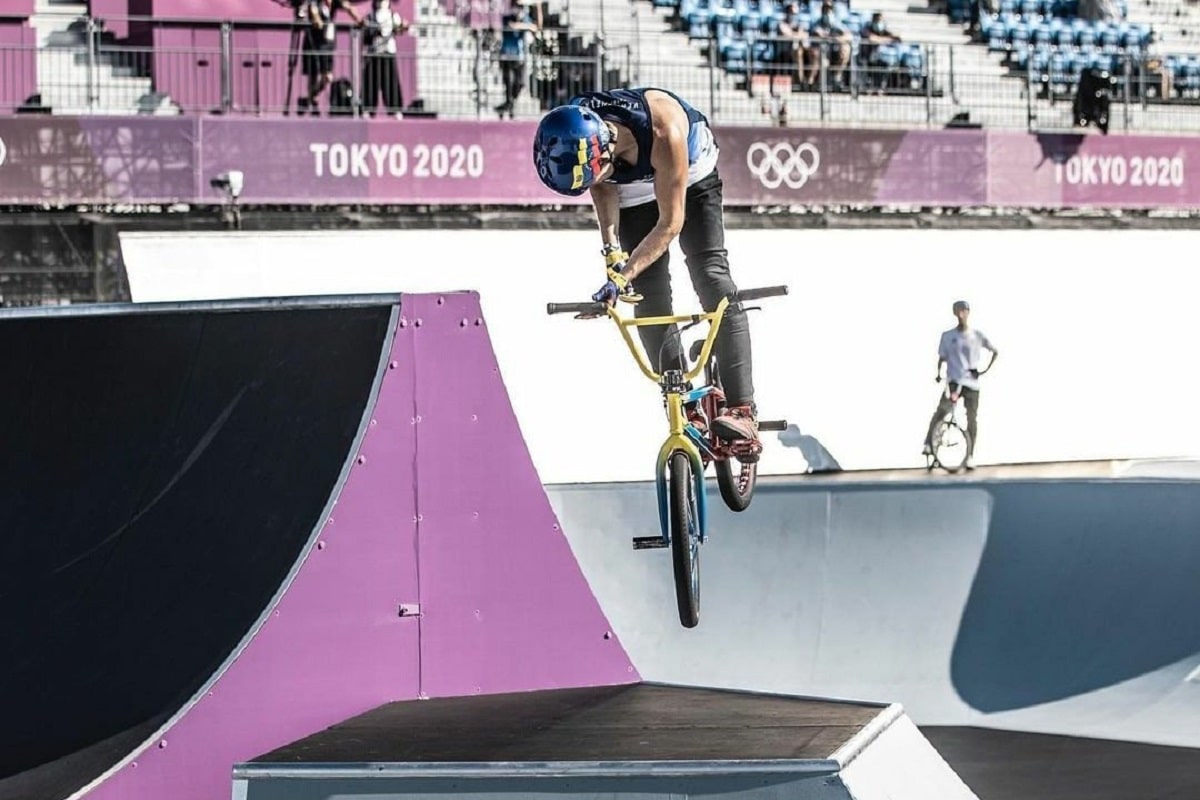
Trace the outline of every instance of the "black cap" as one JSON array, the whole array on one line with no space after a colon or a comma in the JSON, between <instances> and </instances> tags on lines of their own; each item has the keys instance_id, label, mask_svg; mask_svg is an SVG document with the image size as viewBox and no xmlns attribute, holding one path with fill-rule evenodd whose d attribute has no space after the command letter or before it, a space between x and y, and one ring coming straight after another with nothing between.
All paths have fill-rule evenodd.
<instances>
[{"instance_id":1,"label":"black cap","mask_svg":"<svg viewBox=\"0 0 1200 800\"><path fill-rule=\"evenodd\" d=\"M968 302L964 300L959 300L954 302L953 307L953 311L956 313L961 310L970 310L970 306Z\"/></svg>"}]
</instances>

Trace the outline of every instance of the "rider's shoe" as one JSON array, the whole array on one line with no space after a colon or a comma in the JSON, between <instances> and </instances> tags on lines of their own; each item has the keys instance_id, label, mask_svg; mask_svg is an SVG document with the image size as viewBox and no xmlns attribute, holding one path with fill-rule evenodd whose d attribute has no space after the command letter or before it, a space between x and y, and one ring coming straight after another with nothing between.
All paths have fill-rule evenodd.
<instances>
[{"instance_id":1,"label":"rider's shoe","mask_svg":"<svg viewBox=\"0 0 1200 800\"><path fill-rule=\"evenodd\" d=\"M964 463L964 467L968 470L973 470L976 468L975 463L973 456L968 456Z\"/></svg>"},{"instance_id":2,"label":"rider's shoe","mask_svg":"<svg viewBox=\"0 0 1200 800\"><path fill-rule=\"evenodd\" d=\"M712 429L715 434L724 441L731 442L742 440L757 443L758 437L758 428L756 419L753 409L749 406L735 406L725 408L719 416L712 422Z\"/></svg>"}]
</instances>

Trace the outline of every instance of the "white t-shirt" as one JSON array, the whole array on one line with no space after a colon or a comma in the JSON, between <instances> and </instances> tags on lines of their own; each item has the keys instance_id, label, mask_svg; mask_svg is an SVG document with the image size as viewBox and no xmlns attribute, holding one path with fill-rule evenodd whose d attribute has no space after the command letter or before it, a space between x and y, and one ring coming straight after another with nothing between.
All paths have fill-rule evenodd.
<instances>
[{"instance_id":1,"label":"white t-shirt","mask_svg":"<svg viewBox=\"0 0 1200 800\"><path fill-rule=\"evenodd\" d=\"M995 352L993 345L981 331L971 328L964 332L955 327L944 332L941 336L938 352L940 358L947 363L947 380L972 389L979 389L979 380L971 375L969 371L980 367L983 348Z\"/></svg>"},{"instance_id":2,"label":"white t-shirt","mask_svg":"<svg viewBox=\"0 0 1200 800\"><path fill-rule=\"evenodd\" d=\"M368 24L375 28L376 35L372 38L367 50L372 54L395 54L397 50L395 40L395 34L402 22L401 16L389 7L374 8L368 16Z\"/></svg>"}]
</instances>

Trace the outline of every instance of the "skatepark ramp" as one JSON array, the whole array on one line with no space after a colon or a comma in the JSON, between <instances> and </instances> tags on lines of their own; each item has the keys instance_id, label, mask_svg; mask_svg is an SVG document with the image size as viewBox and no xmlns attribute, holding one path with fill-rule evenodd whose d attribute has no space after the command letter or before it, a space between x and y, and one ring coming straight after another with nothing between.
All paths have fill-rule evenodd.
<instances>
[{"instance_id":1,"label":"skatepark ramp","mask_svg":"<svg viewBox=\"0 0 1200 800\"><path fill-rule=\"evenodd\" d=\"M652 482L549 486L548 493L584 572L621 641L646 681L900 703L919 726L967 726L1200 748L1200 617L1190 611L1200 605L1200 484L1193 469L1082 464L982 469L966 478L926 474L923 470L761 479L752 506L738 515L726 510L711 486L712 535L701 554L702 622L691 632L675 625L669 554L632 550L628 539L653 530L654 488Z\"/></svg>"},{"instance_id":2,"label":"skatepark ramp","mask_svg":"<svg viewBox=\"0 0 1200 800\"><path fill-rule=\"evenodd\" d=\"M195 800L229 797L231 765L391 701L633 682L639 677L592 595L553 516L514 419L475 294L446 294L21 310L0 313L0 371L8 378L0 400L0 481L0 591L7 609L0 622L6 656L0 663L0 798Z\"/></svg>"},{"instance_id":3,"label":"skatepark ramp","mask_svg":"<svg viewBox=\"0 0 1200 800\"><path fill-rule=\"evenodd\" d=\"M639 685L550 691L388 704L234 768L234 796L246 800L356 800L442 797L493 798L521 796L588 798L635 797L648 800L708 796L734 796L747 799L789 797L804 800L969 800L976 797L925 740L899 707L656 685Z\"/></svg>"}]
</instances>

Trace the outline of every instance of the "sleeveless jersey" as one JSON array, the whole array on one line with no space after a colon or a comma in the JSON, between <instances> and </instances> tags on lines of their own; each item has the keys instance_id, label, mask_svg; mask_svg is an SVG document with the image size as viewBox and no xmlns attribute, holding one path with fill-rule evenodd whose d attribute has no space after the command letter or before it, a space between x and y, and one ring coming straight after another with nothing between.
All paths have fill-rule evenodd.
<instances>
[{"instance_id":1,"label":"sleeveless jersey","mask_svg":"<svg viewBox=\"0 0 1200 800\"><path fill-rule=\"evenodd\" d=\"M572 99L569 103L589 108L603 119L623 126L632 132L638 147L638 161L632 165L614 160L612 175L606 180L618 185L620 208L654 201L654 170L651 163L651 153L653 141L651 112L644 94L653 87L638 89L617 89L600 92L586 92ZM670 96L680 104L687 115L689 126L687 145L689 163L687 185L690 186L713 172L717 165L718 147L706 116L670 91L654 89Z\"/></svg>"}]
</instances>

